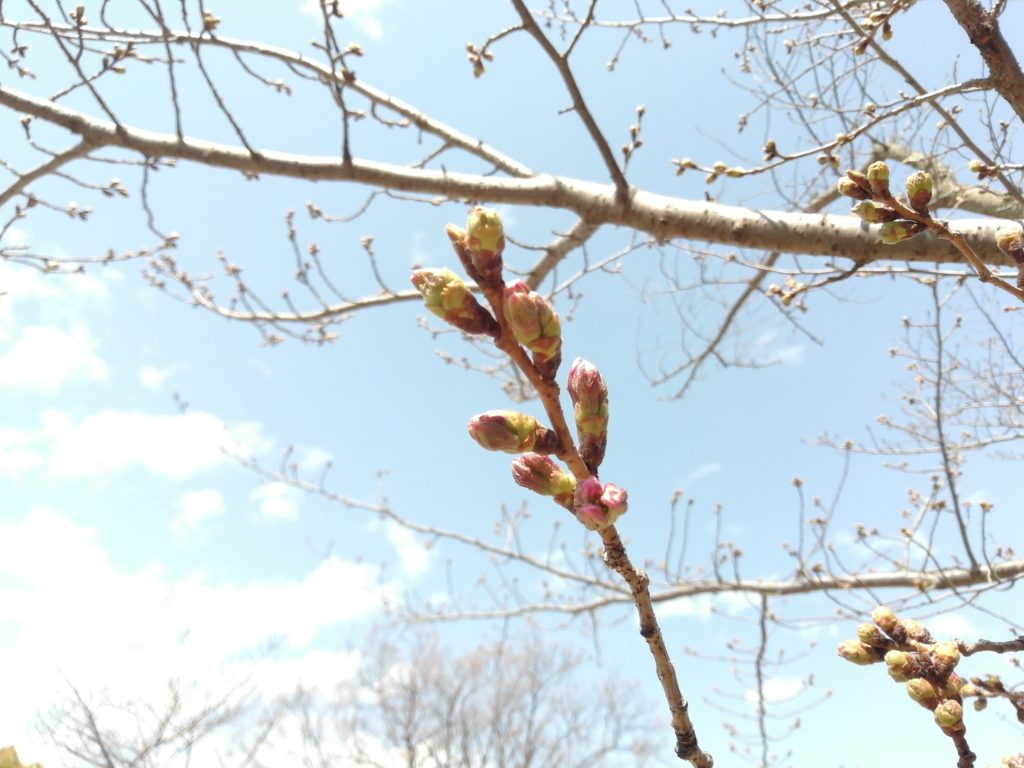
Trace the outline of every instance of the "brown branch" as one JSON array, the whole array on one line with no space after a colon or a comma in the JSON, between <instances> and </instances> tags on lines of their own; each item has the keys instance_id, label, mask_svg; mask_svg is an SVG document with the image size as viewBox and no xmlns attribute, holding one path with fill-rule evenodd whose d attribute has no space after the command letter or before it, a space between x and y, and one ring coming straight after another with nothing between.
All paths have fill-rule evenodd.
<instances>
[{"instance_id":1,"label":"brown branch","mask_svg":"<svg viewBox=\"0 0 1024 768\"><path fill-rule=\"evenodd\" d=\"M965 656L969 656L980 652L1009 653L1024 652L1024 634L1012 640L1006 641L993 641L981 639L973 643L967 643L963 641L958 641L958 646L961 652Z\"/></svg>"},{"instance_id":2,"label":"brown branch","mask_svg":"<svg viewBox=\"0 0 1024 768\"><path fill-rule=\"evenodd\" d=\"M994 89L1004 98L1020 119L1024 121L1024 72L1001 31L996 14L988 11L976 0L944 0L947 6L954 17L967 34L971 42L979 51L991 73Z\"/></svg>"},{"instance_id":3,"label":"brown branch","mask_svg":"<svg viewBox=\"0 0 1024 768\"><path fill-rule=\"evenodd\" d=\"M615 188L582 180L545 174L518 179L420 169L356 159L348 166L338 158L297 155L262 149L256 156L240 148L143 130L96 119L60 105L0 86L0 104L70 130L94 146L122 147L151 158L171 157L244 172L323 181L347 181L400 191L442 195L455 200L521 204L571 210L592 223L612 224L644 231L660 240L681 239L802 254L847 258L868 263L880 260L942 262L963 262L963 257L956 248L924 235L892 246L881 246L873 232L856 217L751 209L635 191L629 207L620 205ZM964 219L956 223L965 241L986 264L1009 265L1009 260L993 245L998 222Z\"/></svg>"}]
</instances>

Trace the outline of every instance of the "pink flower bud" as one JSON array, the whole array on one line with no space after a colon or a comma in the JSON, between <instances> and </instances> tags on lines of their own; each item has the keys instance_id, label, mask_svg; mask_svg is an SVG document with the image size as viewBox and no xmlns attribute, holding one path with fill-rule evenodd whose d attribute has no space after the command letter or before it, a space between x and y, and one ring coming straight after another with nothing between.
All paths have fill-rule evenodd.
<instances>
[{"instance_id":1,"label":"pink flower bud","mask_svg":"<svg viewBox=\"0 0 1024 768\"><path fill-rule=\"evenodd\" d=\"M520 453L531 451L543 435L550 431L543 428L534 417L513 411L493 410L473 417L468 424L468 430L471 437L487 450Z\"/></svg>"},{"instance_id":2,"label":"pink flower bud","mask_svg":"<svg viewBox=\"0 0 1024 768\"><path fill-rule=\"evenodd\" d=\"M604 484L595 476L591 475L576 485L573 502L574 514L584 526L592 530L599 530L612 525L627 511L627 491L612 484Z\"/></svg>"},{"instance_id":3,"label":"pink flower bud","mask_svg":"<svg viewBox=\"0 0 1024 768\"><path fill-rule=\"evenodd\" d=\"M504 307L506 319L517 341L533 351L541 359L550 359L560 352L561 342L561 331L559 318L549 302L521 281L506 286Z\"/></svg>"},{"instance_id":4,"label":"pink flower bud","mask_svg":"<svg viewBox=\"0 0 1024 768\"><path fill-rule=\"evenodd\" d=\"M597 367L592 363L582 358L577 358L571 366L568 379L567 388L574 405L574 415L580 442L580 453L590 472L596 472L603 459L607 441L607 431L609 415L607 386Z\"/></svg>"},{"instance_id":5,"label":"pink flower bud","mask_svg":"<svg viewBox=\"0 0 1024 768\"><path fill-rule=\"evenodd\" d=\"M565 472L550 458L536 453L530 452L517 457L512 464L512 471L515 482L519 485L540 494L548 496L561 497L572 494L575 487L575 481L573 477Z\"/></svg>"}]
</instances>

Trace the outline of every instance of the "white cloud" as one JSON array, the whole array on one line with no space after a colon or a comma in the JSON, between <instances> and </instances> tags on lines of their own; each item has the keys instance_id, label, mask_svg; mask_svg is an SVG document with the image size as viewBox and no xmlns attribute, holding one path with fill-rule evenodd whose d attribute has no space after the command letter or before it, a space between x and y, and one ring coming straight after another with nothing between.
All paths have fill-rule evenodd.
<instances>
[{"instance_id":1,"label":"white cloud","mask_svg":"<svg viewBox=\"0 0 1024 768\"><path fill-rule=\"evenodd\" d=\"M345 19L350 20L355 24L372 39L380 39L383 35L383 29L376 15L385 0L339 0L338 4ZM322 18L320 0L305 0L300 8L301 12L311 16L319 22Z\"/></svg>"},{"instance_id":2,"label":"white cloud","mask_svg":"<svg viewBox=\"0 0 1024 768\"><path fill-rule=\"evenodd\" d=\"M76 326L69 332L53 326L28 325L23 328L19 336L6 351L0 351L0 386L37 389L47 392L55 392L72 379L83 378L98 381L106 380L108 376L107 366L93 351L97 343L82 326Z\"/></svg>"},{"instance_id":3,"label":"white cloud","mask_svg":"<svg viewBox=\"0 0 1024 768\"><path fill-rule=\"evenodd\" d=\"M0 457L12 457L13 467L0 463L0 470L11 474L18 466L28 468L46 466L54 477L85 477L111 473L133 467L141 467L155 474L183 479L229 460L222 450L241 448L257 455L269 449L270 442L262 436L261 425L250 422L231 427L211 414L195 411L182 414L152 414L105 410L76 421L64 411L48 409L41 414L42 425L37 431L13 430L0 431Z\"/></svg>"},{"instance_id":4,"label":"white cloud","mask_svg":"<svg viewBox=\"0 0 1024 768\"><path fill-rule=\"evenodd\" d=\"M424 545L416 535L408 529L390 521L385 526L386 535L397 553L401 569L405 573L412 575L422 574L427 570L430 564L430 549Z\"/></svg>"},{"instance_id":5,"label":"white cloud","mask_svg":"<svg viewBox=\"0 0 1024 768\"><path fill-rule=\"evenodd\" d=\"M793 677L778 676L769 678L764 682L763 693L766 703L784 703L793 699L804 689L805 685L801 678ZM757 703L757 694L755 690L750 690L745 693L745 698L752 703Z\"/></svg>"},{"instance_id":6,"label":"white cloud","mask_svg":"<svg viewBox=\"0 0 1024 768\"><path fill-rule=\"evenodd\" d=\"M249 500L257 506L256 518L264 520L276 520L293 521L298 518L301 493L296 489L281 482L270 482L256 488L250 493Z\"/></svg>"},{"instance_id":7,"label":"white cloud","mask_svg":"<svg viewBox=\"0 0 1024 768\"><path fill-rule=\"evenodd\" d=\"M173 369L167 368L163 369L148 365L139 368L138 377L140 382L147 390L158 390L166 379L171 375Z\"/></svg>"},{"instance_id":8,"label":"white cloud","mask_svg":"<svg viewBox=\"0 0 1024 768\"><path fill-rule=\"evenodd\" d=\"M110 292L107 283L116 278L117 272L103 272L103 279L91 274L44 274L33 268L0 261L0 287L7 293L0 298L0 341L8 341L17 325L17 312L22 305L45 309L47 320L71 323L80 320L82 305L87 303L94 306L103 306L109 298Z\"/></svg>"},{"instance_id":9,"label":"white cloud","mask_svg":"<svg viewBox=\"0 0 1024 768\"><path fill-rule=\"evenodd\" d=\"M722 471L723 469L722 465L714 462L704 463L691 472L686 478L687 482L692 482Z\"/></svg>"},{"instance_id":10,"label":"white cloud","mask_svg":"<svg viewBox=\"0 0 1024 768\"><path fill-rule=\"evenodd\" d=\"M169 679L200 680L214 692L226 692L231 682L245 676L251 685L269 685L271 695L286 689L290 674L302 680L341 680L351 675L357 661L351 654L322 651L309 645L321 632L377 613L383 602L396 599L396 590L380 582L377 568L333 557L320 561L306 575L290 579L233 584L211 583L202 576L174 580L158 565L129 573L116 568L92 531L51 510L36 509L20 520L0 520L0 677L6 690L18 691L18 697L0 697L0 718L6 739L14 739L27 758L35 759L32 722L36 711L67 695L66 679L85 691L108 688L145 696L161 691ZM242 661L260 653L276 638L292 661L270 661L251 669Z\"/></svg>"},{"instance_id":11,"label":"white cloud","mask_svg":"<svg viewBox=\"0 0 1024 768\"><path fill-rule=\"evenodd\" d=\"M187 492L180 497L178 503L178 512L171 521L170 526L175 533L184 533L195 528L209 518L223 514L225 510L224 500L220 491L216 489L203 489L203 490Z\"/></svg>"}]
</instances>

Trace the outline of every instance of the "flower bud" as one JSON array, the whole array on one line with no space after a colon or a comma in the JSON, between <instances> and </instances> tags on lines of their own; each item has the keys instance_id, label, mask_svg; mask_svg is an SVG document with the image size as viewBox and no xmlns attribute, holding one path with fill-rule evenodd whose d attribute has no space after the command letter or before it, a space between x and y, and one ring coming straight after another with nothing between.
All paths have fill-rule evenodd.
<instances>
[{"instance_id":1,"label":"flower bud","mask_svg":"<svg viewBox=\"0 0 1024 768\"><path fill-rule=\"evenodd\" d=\"M872 194L877 197L887 197L891 196L889 188L889 169L886 163L882 161L878 161L869 165L866 175Z\"/></svg>"},{"instance_id":2,"label":"flower bud","mask_svg":"<svg viewBox=\"0 0 1024 768\"><path fill-rule=\"evenodd\" d=\"M532 351L535 364L548 363L556 367L561 358L561 330L559 318L549 302L521 281L505 286L504 309L506 320L517 341Z\"/></svg>"},{"instance_id":3,"label":"flower bud","mask_svg":"<svg viewBox=\"0 0 1024 768\"><path fill-rule=\"evenodd\" d=\"M933 181L931 175L923 171L917 171L906 179L906 189L909 201L912 208L919 213L923 214L927 214L928 210L928 205L932 198L933 190Z\"/></svg>"},{"instance_id":4,"label":"flower bud","mask_svg":"<svg viewBox=\"0 0 1024 768\"><path fill-rule=\"evenodd\" d=\"M870 198L871 192L871 186L867 176L863 173L849 168L846 173L846 177L858 185Z\"/></svg>"},{"instance_id":5,"label":"flower bud","mask_svg":"<svg viewBox=\"0 0 1024 768\"><path fill-rule=\"evenodd\" d=\"M907 692L910 698L932 710L938 702L938 693L932 683L924 679L919 678L907 681L906 688Z\"/></svg>"},{"instance_id":6,"label":"flower bud","mask_svg":"<svg viewBox=\"0 0 1024 768\"><path fill-rule=\"evenodd\" d=\"M874 646L884 646L887 642L886 638L882 635L880 630L873 623L862 623L858 625L857 632L858 640L865 645Z\"/></svg>"},{"instance_id":7,"label":"flower bud","mask_svg":"<svg viewBox=\"0 0 1024 768\"><path fill-rule=\"evenodd\" d=\"M883 224L880 229L880 236L883 243L888 244L895 244L910 239L923 232L927 229L926 225L917 222L906 220L901 220L897 221L889 221Z\"/></svg>"},{"instance_id":8,"label":"flower bud","mask_svg":"<svg viewBox=\"0 0 1024 768\"><path fill-rule=\"evenodd\" d=\"M891 650L885 653L884 660L887 666L887 670L890 676L897 682L906 682L917 676L920 671L920 666L914 658L908 653L896 650Z\"/></svg>"},{"instance_id":9,"label":"flower bud","mask_svg":"<svg viewBox=\"0 0 1024 768\"><path fill-rule=\"evenodd\" d=\"M944 678L951 673L960 661L961 655L959 648L955 642L946 641L937 643L930 650L930 656L936 673L940 678Z\"/></svg>"},{"instance_id":10,"label":"flower bud","mask_svg":"<svg viewBox=\"0 0 1024 768\"><path fill-rule=\"evenodd\" d=\"M962 722L963 714L962 705L958 702L954 700L944 700L937 705L934 711L934 718L936 723L943 728L953 728Z\"/></svg>"},{"instance_id":11,"label":"flower bud","mask_svg":"<svg viewBox=\"0 0 1024 768\"><path fill-rule=\"evenodd\" d=\"M1024 289L1024 236L1020 227L1015 225L1001 227L995 234L996 244L1000 251L1011 259L1018 266L1018 278L1017 283L1018 287Z\"/></svg>"},{"instance_id":12,"label":"flower bud","mask_svg":"<svg viewBox=\"0 0 1024 768\"><path fill-rule=\"evenodd\" d=\"M572 496L575 486L575 479L564 471L549 457L531 452L517 457L512 464L512 472L515 482L519 485L542 495L555 497L555 501L571 509L572 503Z\"/></svg>"},{"instance_id":13,"label":"flower bud","mask_svg":"<svg viewBox=\"0 0 1024 768\"><path fill-rule=\"evenodd\" d=\"M851 212L867 223L879 223L897 220L901 217L896 211L882 205L869 200L864 200L854 206Z\"/></svg>"},{"instance_id":14,"label":"flower bud","mask_svg":"<svg viewBox=\"0 0 1024 768\"><path fill-rule=\"evenodd\" d=\"M929 631L918 621L911 619L901 619L899 623L902 627L907 637L911 640L922 643L933 643L934 639Z\"/></svg>"},{"instance_id":15,"label":"flower bud","mask_svg":"<svg viewBox=\"0 0 1024 768\"><path fill-rule=\"evenodd\" d=\"M468 424L468 430L471 437L485 449L510 453L522 453L542 448L549 448L550 436L555 433L542 427L534 417L514 411L494 410L473 417Z\"/></svg>"},{"instance_id":16,"label":"flower bud","mask_svg":"<svg viewBox=\"0 0 1024 768\"><path fill-rule=\"evenodd\" d=\"M501 255L505 245L502 220L499 213L494 210L477 206L468 214L465 242L470 254L473 265L479 273L482 283L496 285L501 283L502 260Z\"/></svg>"},{"instance_id":17,"label":"flower bud","mask_svg":"<svg viewBox=\"0 0 1024 768\"><path fill-rule=\"evenodd\" d=\"M866 200L870 198L870 192L865 189L859 184L853 180L847 177L841 177L838 182L838 190L840 194L859 200Z\"/></svg>"},{"instance_id":18,"label":"flower bud","mask_svg":"<svg viewBox=\"0 0 1024 768\"><path fill-rule=\"evenodd\" d=\"M499 332L497 323L491 314L478 302L464 282L448 268L440 269L419 269L412 273L411 282L424 298L425 307L431 312L462 331L472 334L484 334L496 337Z\"/></svg>"},{"instance_id":19,"label":"flower bud","mask_svg":"<svg viewBox=\"0 0 1024 768\"><path fill-rule=\"evenodd\" d=\"M895 626L898 620L894 612L886 606L877 606L872 612L872 619L876 625L880 627L885 633L890 633Z\"/></svg>"},{"instance_id":20,"label":"flower bud","mask_svg":"<svg viewBox=\"0 0 1024 768\"><path fill-rule=\"evenodd\" d=\"M591 475L576 485L573 500L573 510L578 520L590 530L600 530L612 525L627 511L627 491L610 483L604 484L595 476Z\"/></svg>"},{"instance_id":21,"label":"flower bud","mask_svg":"<svg viewBox=\"0 0 1024 768\"><path fill-rule=\"evenodd\" d=\"M882 661L883 655L883 650L866 645L857 640L847 640L840 643L837 649L838 655L849 662L859 665L869 665Z\"/></svg>"},{"instance_id":22,"label":"flower bud","mask_svg":"<svg viewBox=\"0 0 1024 768\"><path fill-rule=\"evenodd\" d=\"M596 472L603 460L607 441L607 432L609 415L607 386L600 372L594 364L582 358L577 358L571 366L567 384L567 388L574 406L574 415L580 442L580 453L590 472Z\"/></svg>"}]
</instances>

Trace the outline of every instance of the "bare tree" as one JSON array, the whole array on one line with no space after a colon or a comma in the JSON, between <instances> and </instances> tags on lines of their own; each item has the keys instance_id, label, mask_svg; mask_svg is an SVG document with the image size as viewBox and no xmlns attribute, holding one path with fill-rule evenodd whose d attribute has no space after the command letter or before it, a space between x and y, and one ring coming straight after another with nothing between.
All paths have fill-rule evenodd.
<instances>
[{"instance_id":1,"label":"bare tree","mask_svg":"<svg viewBox=\"0 0 1024 768\"><path fill-rule=\"evenodd\" d=\"M900 417L885 415L867 441L823 436L846 464L857 452L887 456L899 471L924 475L886 530L858 527L856 562L837 551L835 511L846 477L829 500L807 494L803 478L793 482L799 539L787 545L788 576L748 576L742 548L717 532L702 561L695 558L688 528L689 498L674 499L666 554L647 559L651 604L701 595L738 594L752 601L760 618L753 647L737 648L757 695L752 762L769 765L764 680L772 629L786 625L777 608L786 597L824 595L845 618L861 617L878 602L900 610L941 611L952 605L981 604L993 591L1011 589L1024 572L1024 563L1011 545L993 542L986 527L991 504L962 498L963 465L971 454L1011 453L1021 434L1021 354L1015 320L1022 296L1024 175L1013 145L1024 110L1024 76L1002 26L1011 3L945 0L942 17L977 53L970 64L945 59L938 49L921 56L897 55L894 45L927 23L940 6L903 0L819 0L793 10L769 0L747 1L740 15L697 16L670 3L551 2L538 10L510 0L508 23L468 48L472 75L488 77L515 38L533 43L563 87L566 108L589 143L597 170L592 180L548 173L366 82L355 70L363 48L338 42L345 21L340 4L321 0L322 36L307 54L221 34L231 26L202 4L103 4L97 9L11 0L0 4L0 25L11 37L4 56L20 87L0 86L0 103L20 120L24 138L17 159L3 159L11 179L0 197L9 214L2 228L60 215L85 223L92 210L63 202L67 185L92 195L98 212L139 199L144 245L120 243L94 256L59 257L22 245L0 248L3 259L55 273L121 260L144 259L147 280L176 299L257 327L268 344L290 337L320 343L334 340L338 325L364 309L419 299L418 292L395 288L405 275L378 255L373 237L361 237L364 274L330 268L313 233L345 226L370 206L487 202L532 208L551 222L551 238L522 244L538 254L522 278L528 288L569 297L578 282L635 252L655 254L666 263L664 293L677 313L678 356L643 362L653 383L680 398L713 367L766 365L744 342L744 331L769 312L812 337L803 317L854 282L883 277L919 285L929 308L905 321L906 342L891 353L907 360L910 376ZM285 242L298 289L267 299L281 288L249 265L220 253L217 279L187 253L188 233L166 229L154 201L160 181L195 165L253 179L276 177L367 186L366 204L349 214L309 201L304 218L285 212ZM603 127L585 90L595 62L584 51L603 50L610 70L632 57L675 65L673 39L688 35L735 36L737 85L749 91L752 107L738 118L733 162L681 156L683 149L648 140L654 104L619 106L620 126ZM508 618L543 612L583 615L636 598L600 566L596 550L539 557L510 537L490 542L421 523L382 504L374 511L429 538L489 552L506 574L522 569L555 577L572 588L528 598L510 592L485 605L417 606L421 618ZM333 154L319 157L262 145L259 121L238 112L224 83L240 79L260 87L266 108L308 109L311 121L331 105ZM637 165L652 154L669 174L705 175L706 194L676 197L637 187L631 180ZM254 470L348 506L355 504L320 477L303 477L285 461L275 472L242 457ZM506 360L483 356L482 366L518 397L537 397L537 382ZM229 144L191 135L186 126L211 102ZM168 109L160 116L136 106L123 78L160 93ZM361 130L386 135L394 155L382 160L361 155ZM618 227L619 250L595 258L593 242ZM772 207L729 204L763 194ZM132 183L109 179L112 165L132 174ZM506 529L523 530L525 518L509 513ZM859 201L853 217L840 204L847 197Z\"/></svg>"}]
</instances>

